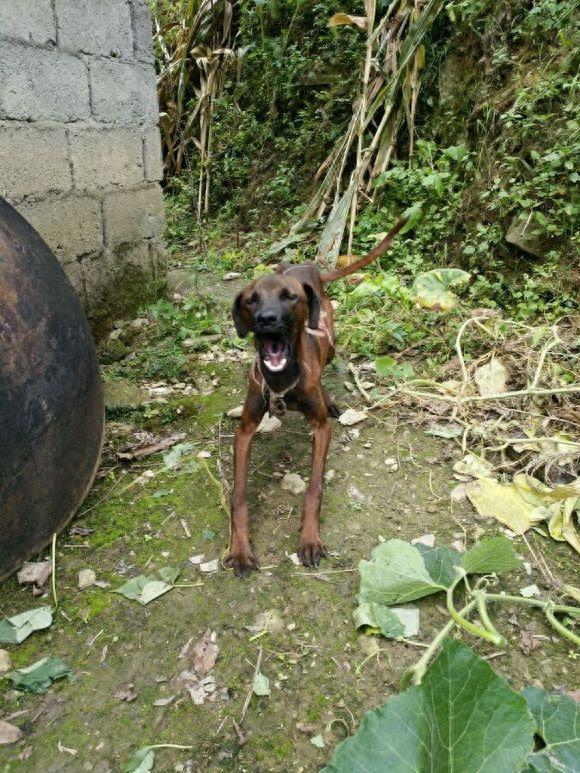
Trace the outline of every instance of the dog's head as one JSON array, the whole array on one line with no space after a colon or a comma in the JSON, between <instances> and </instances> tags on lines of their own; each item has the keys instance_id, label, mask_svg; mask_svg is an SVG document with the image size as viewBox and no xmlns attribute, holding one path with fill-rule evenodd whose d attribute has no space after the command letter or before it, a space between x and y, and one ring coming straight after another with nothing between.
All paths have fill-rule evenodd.
<instances>
[{"instance_id":1,"label":"dog's head","mask_svg":"<svg viewBox=\"0 0 580 773\"><path fill-rule=\"evenodd\" d=\"M310 284L302 283L289 275L279 274L268 274L253 281L238 294L233 305L232 314L237 333L241 337L247 336L250 332L254 334L260 358L264 366L272 372L282 372L290 362L299 336L306 326L318 328L320 309L320 300Z\"/></svg>"}]
</instances>

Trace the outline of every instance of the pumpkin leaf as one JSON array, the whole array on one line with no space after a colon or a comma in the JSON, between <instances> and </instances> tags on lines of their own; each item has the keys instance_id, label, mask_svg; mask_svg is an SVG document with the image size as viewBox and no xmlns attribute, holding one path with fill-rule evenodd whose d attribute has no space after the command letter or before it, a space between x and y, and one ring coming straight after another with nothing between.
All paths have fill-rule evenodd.
<instances>
[{"instance_id":1,"label":"pumpkin leaf","mask_svg":"<svg viewBox=\"0 0 580 773\"><path fill-rule=\"evenodd\" d=\"M524 768L525 773L550 773L554 771L577 770L580 757L580 704L565 695L555 695L535 687L529 687L523 690L523 695L536 724L536 733L544 740L545 746L541 751L529 753L526 759L527 767Z\"/></svg>"},{"instance_id":2,"label":"pumpkin leaf","mask_svg":"<svg viewBox=\"0 0 580 773\"><path fill-rule=\"evenodd\" d=\"M45 693L53 682L66 676L70 677L73 673L69 666L65 662L59 658L51 657L45 657L28 667L12 671L5 676L10 679L14 688L21 691L39 694Z\"/></svg>"},{"instance_id":3,"label":"pumpkin leaf","mask_svg":"<svg viewBox=\"0 0 580 773\"><path fill-rule=\"evenodd\" d=\"M165 567L158 570L153 574L148 576L140 575L129 580L123 585L111 592L119 593L129 599L137 601L144 606L153 600L166 593L174 587L174 583L180 572L179 568L171 567Z\"/></svg>"},{"instance_id":4,"label":"pumpkin leaf","mask_svg":"<svg viewBox=\"0 0 580 773\"><path fill-rule=\"evenodd\" d=\"M51 607L40 607L0 621L0 643L19 644L27 638L35 631L44 629L50 627L53 621L52 612Z\"/></svg>"},{"instance_id":5,"label":"pumpkin leaf","mask_svg":"<svg viewBox=\"0 0 580 773\"><path fill-rule=\"evenodd\" d=\"M419 631L419 610L415 608L389 607L374 603L363 603L354 611L353 616L356 628L366 629L370 632L379 632L387 638L395 638L416 636Z\"/></svg>"},{"instance_id":6,"label":"pumpkin leaf","mask_svg":"<svg viewBox=\"0 0 580 773\"><path fill-rule=\"evenodd\" d=\"M525 698L510 688L503 678L496 674L488 663L463 644L446 639L440 654L427 670L421 684L391 698L379 708L366 714L357 732L338 746L331 761L323 770L327 773L406 773L410 771L460 771L464 773L491 773L520 770L525 757L533 748L534 723L527 709Z\"/></svg>"},{"instance_id":7,"label":"pumpkin leaf","mask_svg":"<svg viewBox=\"0 0 580 773\"><path fill-rule=\"evenodd\" d=\"M415 300L421 307L443 311L449 311L455 306L457 298L450 288L459 288L465 286L469 281L472 275L459 269L433 269L433 270L419 274L412 285L412 289Z\"/></svg>"}]
</instances>

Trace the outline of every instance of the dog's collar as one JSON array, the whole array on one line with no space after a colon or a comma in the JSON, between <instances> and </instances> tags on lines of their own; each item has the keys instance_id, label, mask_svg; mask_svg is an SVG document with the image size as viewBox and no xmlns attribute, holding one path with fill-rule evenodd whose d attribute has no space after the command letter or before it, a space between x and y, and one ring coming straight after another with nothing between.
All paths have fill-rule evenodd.
<instances>
[{"instance_id":1,"label":"dog's collar","mask_svg":"<svg viewBox=\"0 0 580 773\"><path fill-rule=\"evenodd\" d=\"M279 392L274 391L267 383L260 366L259 355L256 355L252 369L251 375L256 384L260 387L263 397L268 403L268 409L270 416L276 416L281 417L286 413L287 407L284 397L297 386L300 379L300 375L286 388ZM259 373L259 380L257 375Z\"/></svg>"}]
</instances>

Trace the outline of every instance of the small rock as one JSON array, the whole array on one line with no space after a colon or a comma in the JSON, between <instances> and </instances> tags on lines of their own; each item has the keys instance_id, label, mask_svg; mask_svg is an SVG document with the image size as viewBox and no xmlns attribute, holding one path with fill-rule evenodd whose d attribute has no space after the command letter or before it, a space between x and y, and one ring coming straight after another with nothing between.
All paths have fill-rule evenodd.
<instances>
[{"instance_id":1,"label":"small rock","mask_svg":"<svg viewBox=\"0 0 580 773\"><path fill-rule=\"evenodd\" d=\"M106 364L110 364L122 360L128 355L129 351L128 347L119 339L113 339L107 341L104 347L103 359Z\"/></svg>"},{"instance_id":2,"label":"small rock","mask_svg":"<svg viewBox=\"0 0 580 773\"><path fill-rule=\"evenodd\" d=\"M230 281L241 277L243 273L232 271L226 273L223 277L224 282L225 281Z\"/></svg>"},{"instance_id":3,"label":"small rock","mask_svg":"<svg viewBox=\"0 0 580 773\"><path fill-rule=\"evenodd\" d=\"M77 586L79 590L83 590L94 585L96 581L96 573L91 569L84 569L78 572L78 577Z\"/></svg>"},{"instance_id":4,"label":"small rock","mask_svg":"<svg viewBox=\"0 0 580 773\"><path fill-rule=\"evenodd\" d=\"M520 595L525 598L540 597L542 593L536 584L533 584L520 589Z\"/></svg>"},{"instance_id":5,"label":"small rock","mask_svg":"<svg viewBox=\"0 0 580 773\"><path fill-rule=\"evenodd\" d=\"M205 554L201 553L203 554L199 554L189 557L188 561L189 560L193 565L199 565L204 562Z\"/></svg>"},{"instance_id":6,"label":"small rock","mask_svg":"<svg viewBox=\"0 0 580 773\"><path fill-rule=\"evenodd\" d=\"M342 413L338 420L341 425L346 426L352 426L361 422L367 419L367 413L350 408Z\"/></svg>"},{"instance_id":7,"label":"small rock","mask_svg":"<svg viewBox=\"0 0 580 773\"><path fill-rule=\"evenodd\" d=\"M12 666L10 655L8 651L4 649L0 649L0 675L8 672L11 670Z\"/></svg>"},{"instance_id":8,"label":"small rock","mask_svg":"<svg viewBox=\"0 0 580 773\"><path fill-rule=\"evenodd\" d=\"M296 495L303 493L306 489L307 485L305 481L301 477L301 476L295 473L288 473L283 478L281 484L282 488Z\"/></svg>"},{"instance_id":9,"label":"small rock","mask_svg":"<svg viewBox=\"0 0 580 773\"><path fill-rule=\"evenodd\" d=\"M240 418L242 414L243 410L243 406L239 405L229 410L226 415L230 418Z\"/></svg>"},{"instance_id":10,"label":"small rock","mask_svg":"<svg viewBox=\"0 0 580 773\"><path fill-rule=\"evenodd\" d=\"M392 457L389 457L385 458L384 462L390 472L394 472L398 471L399 467L398 463L396 459Z\"/></svg>"},{"instance_id":11,"label":"small rock","mask_svg":"<svg viewBox=\"0 0 580 773\"><path fill-rule=\"evenodd\" d=\"M199 564L199 568L201 572L208 573L212 573L218 571L218 560L217 558L210 561Z\"/></svg>"},{"instance_id":12,"label":"small rock","mask_svg":"<svg viewBox=\"0 0 580 773\"><path fill-rule=\"evenodd\" d=\"M324 478L327 483L330 483L336 476L336 472L334 469L330 469L325 473Z\"/></svg>"},{"instance_id":13,"label":"small rock","mask_svg":"<svg viewBox=\"0 0 580 773\"><path fill-rule=\"evenodd\" d=\"M3 720L0 720L0 745L6 745L18 742L23 736L22 731L17 727Z\"/></svg>"},{"instance_id":14,"label":"small rock","mask_svg":"<svg viewBox=\"0 0 580 773\"><path fill-rule=\"evenodd\" d=\"M211 458L211 452L207 451L203 450L205 451L201 451L197 454L197 458L204 459Z\"/></svg>"},{"instance_id":15,"label":"small rock","mask_svg":"<svg viewBox=\"0 0 580 773\"><path fill-rule=\"evenodd\" d=\"M273 432L281 427L282 423L278 417L274 416L265 415L262 420L256 431L261 434Z\"/></svg>"},{"instance_id":16,"label":"small rock","mask_svg":"<svg viewBox=\"0 0 580 773\"><path fill-rule=\"evenodd\" d=\"M431 533L425 534L417 538L412 539L410 543L414 545L419 543L427 546L431 548L435 547L435 535Z\"/></svg>"}]
</instances>

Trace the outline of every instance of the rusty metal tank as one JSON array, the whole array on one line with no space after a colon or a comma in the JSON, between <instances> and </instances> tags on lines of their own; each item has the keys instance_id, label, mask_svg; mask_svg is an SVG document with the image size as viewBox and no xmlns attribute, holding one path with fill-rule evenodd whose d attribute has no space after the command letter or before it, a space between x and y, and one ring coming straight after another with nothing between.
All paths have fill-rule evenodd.
<instances>
[{"instance_id":1,"label":"rusty metal tank","mask_svg":"<svg viewBox=\"0 0 580 773\"><path fill-rule=\"evenodd\" d=\"M103 394L96 354L84 312L71 284L51 250L26 220L0 197L0 580L10 574L26 559L38 552L68 523L91 488L99 462L103 439Z\"/></svg>"}]
</instances>

